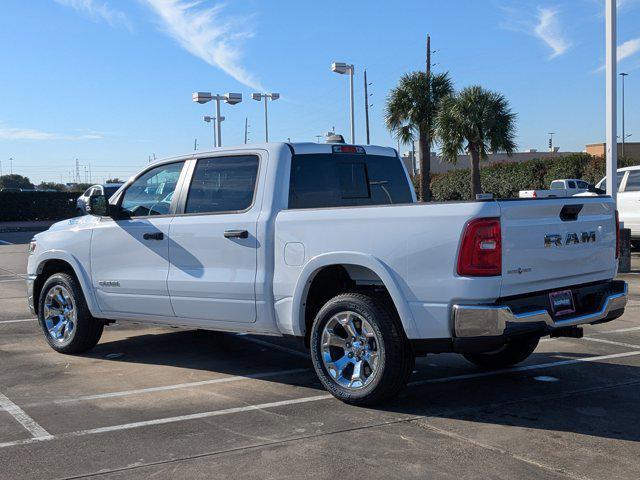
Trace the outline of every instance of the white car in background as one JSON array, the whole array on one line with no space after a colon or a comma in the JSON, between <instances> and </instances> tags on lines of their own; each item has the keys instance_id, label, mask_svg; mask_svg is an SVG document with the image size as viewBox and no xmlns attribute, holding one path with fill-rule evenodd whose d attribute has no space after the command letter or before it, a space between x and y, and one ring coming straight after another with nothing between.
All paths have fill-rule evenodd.
<instances>
[{"instance_id":1,"label":"white car in background","mask_svg":"<svg viewBox=\"0 0 640 480\"><path fill-rule=\"evenodd\" d=\"M76 212L79 216L87 214L87 206L89 202L89 197L99 195L103 195L108 198L116 192L122 185L122 183L109 183L101 185L99 184L89 187L77 200L76 207Z\"/></svg>"},{"instance_id":2,"label":"white car in background","mask_svg":"<svg viewBox=\"0 0 640 480\"><path fill-rule=\"evenodd\" d=\"M640 246L640 166L634 166L617 169L617 183L618 187L617 206L620 222L624 222L624 227L631 229L631 238L634 246ZM606 176L595 187L599 189L606 190Z\"/></svg>"},{"instance_id":3,"label":"white car in background","mask_svg":"<svg viewBox=\"0 0 640 480\"><path fill-rule=\"evenodd\" d=\"M593 187L589 183L579 179L558 179L551 182L549 190L524 190L519 192L519 198L558 198L569 197L593 191Z\"/></svg>"}]
</instances>

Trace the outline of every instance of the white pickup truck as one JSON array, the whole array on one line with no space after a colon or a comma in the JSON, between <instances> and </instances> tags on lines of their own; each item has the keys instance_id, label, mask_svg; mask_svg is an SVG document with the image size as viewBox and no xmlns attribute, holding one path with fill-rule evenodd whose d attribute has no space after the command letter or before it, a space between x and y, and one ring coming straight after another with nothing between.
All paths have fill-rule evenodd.
<instances>
[{"instance_id":1,"label":"white pickup truck","mask_svg":"<svg viewBox=\"0 0 640 480\"><path fill-rule=\"evenodd\" d=\"M560 179L551 181L550 190L523 190L519 192L519 198L545 198L568 197L592 192L593 193L605 193L603 192L598 192L591 184L579 179Z\"/></svg>"},{"instance_id":2,"label":"white pickup truck","mask_svg":"<svg viewBox=\"0 0 640 480\"><path fill-rule=\"evenodd\" d=\"M616 213L610 197L418 204L407 173L394 148L337 144L273 143L192 154L151 164L121 187L109 200L100 194L89 199L89 215L64 221L35 236L29 248L28 273L29 302L52 349L71 355L95 347L106 324L119 320L225 331L300 337L307 343L316 372L325 387L340 400L355 404L372 404L394 395L405 385L418 355L456 351L483 368L503 368L529 357L543 335L580 337L581 325L609 321L623 314L627 299L627 284L616 280Z\"/></svg>"}]
</instances>

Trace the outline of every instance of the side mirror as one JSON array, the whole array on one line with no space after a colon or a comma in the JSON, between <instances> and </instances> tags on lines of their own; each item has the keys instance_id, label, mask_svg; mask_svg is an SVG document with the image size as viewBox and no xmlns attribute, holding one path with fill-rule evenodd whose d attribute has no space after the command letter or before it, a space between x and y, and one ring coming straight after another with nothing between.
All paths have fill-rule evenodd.
<instances>
[{"instance_id":1,"label":"side mirror","mask_svg":"<svg viewBox=\"0 0 640 480\"><path fill-rule=\"evenodd\" d=\"M109 216L110 212L109 204L105 195L91 195L89 199L86 209L89 214L97 216Z\"/></svg>"}]
</instances>

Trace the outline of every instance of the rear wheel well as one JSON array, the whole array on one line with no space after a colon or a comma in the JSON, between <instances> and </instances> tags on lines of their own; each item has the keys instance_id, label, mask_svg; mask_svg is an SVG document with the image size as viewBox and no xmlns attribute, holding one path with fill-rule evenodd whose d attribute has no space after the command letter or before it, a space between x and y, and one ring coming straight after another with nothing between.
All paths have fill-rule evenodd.
<instances>
[{"instance_id":1,"label":"rear wheel well","mask_svg":"<svg viewBox=\"0 0 640 480\"><path fill-rule=\"evenodd\" d=\"M396 307L385 285L375 272L365 267L354 265L332 265L321 268L314 276L308 290L304 304L305 340L305 344L308 348L310 344L311 328L316 316L322 307L331 299L340 294L352 292L368 293L382 299L387 305L390 313L400 320Z\"/></svg>"},{"instance_id":2,"label":"rear wheel well","mask_svg":"<svg viewBox=\"0 0 640 480\"><path fill-rule=\"evenodd\" d=\"M66 261L58 259L51 259L43 262L38 266L36 279L34 283L33 293L34 307L36 310L36 314L39 307L39 299L42 288L47 279L52 275L56 273L66 273L76 278L77 278L72 266Z\"/></svg>"}]
</instances>

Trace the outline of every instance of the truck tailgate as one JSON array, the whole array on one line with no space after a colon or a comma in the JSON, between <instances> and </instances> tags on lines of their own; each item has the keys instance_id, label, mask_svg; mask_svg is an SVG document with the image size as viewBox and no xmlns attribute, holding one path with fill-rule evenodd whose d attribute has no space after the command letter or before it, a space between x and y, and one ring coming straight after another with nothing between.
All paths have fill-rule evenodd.
<instances>
[{"instance_id":1,"label":"truck tailgate","mask_svg":"<svg viewBox=\"0 0 640 480\"><path fill-rule=\"evenodd\" d=\"M615 248L616 242L615 204L610 197L578 198L567 198L500 201L503 252L501 297L505 297L613 278L616 272Z\"/></svg>"}]
</instances>

